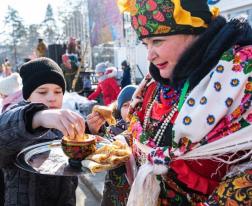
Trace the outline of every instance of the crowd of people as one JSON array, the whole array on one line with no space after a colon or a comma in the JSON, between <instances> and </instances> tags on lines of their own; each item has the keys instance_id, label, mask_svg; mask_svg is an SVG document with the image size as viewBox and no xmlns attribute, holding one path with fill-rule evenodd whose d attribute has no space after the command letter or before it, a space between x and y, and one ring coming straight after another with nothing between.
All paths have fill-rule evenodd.
<instances>
[{"instance_id":1,"label":"crowd of people","mask_svg":"<svg viewBox=\"0 0 252 206\"><path fill-rule=\"evenodd\" d=\"M63 135L69 137L77 135L70 125L79 125L79 133L84 134L85 123L82 114L71 110L62 108L63 96L65 91L70 92L76 92L75 82L76 76L80 68L80 58L75 38L70 38L66 46L66 51L62 56L62 64L58 65L54 60L46 57L48 53L48 49L43 39L39 39L36 49L37 58L25 60L17 72L12 71L11 64L7 58L2 65L3 70L0 81L1 113L0 120L1 124L0 128L2 135L0 138L0 152L1 156L0 171L0 205L39 205L38 202L42 205L76 205L75 191L77 187L78 181L77 177L50 177L42 175L31 174L22 170L15 166L15 155L27 146L43 142L62 138ZM119 114L121 109L125 107L124 102L129 100L130 96L119 98L121 90L120 78L118 82L118 75L117 68L106 62L102 62L95 66L95 75L98 81L97 89L85 98L90 99L97 99L100 95L104 100L98 103L108 105L116 102L118 98L120 99ZM90 114L86 124L90 126L90 131L97 133L105 123L103 119L97 114ZM124 108L122 116L126 116L126 111ZM102 123L97 125L97 117ZM85 86L92 82L85 82ZM33 182L32 186L29 185Z\"/></svg>"},{"instance_id":2,"label":"crowd of people","mask_svg":"<svg viewBox=\"0 0 252 206\"><path fill-rule=\"evenodd\" d=\"M30 60L22 65L18 73L12 73L0 80L0 93L4 104L0 118L0 139L1 169L3 176L4 189L2 193L5 206L22 205L76 205L75 191L78 183L77 177L49 176L27 172L15 166L15 157L24 147L43 142L58 139L66 136L75 141L75 137L84 133L99 135L112 141L120 139L127 143L133 153L129 161L117 168L107 172L101 206L175 206L184 205L201 206L252 205L251 191L252 187L251 137L252 131L252 63L252 28L244 18L235 18L229 21L220 15L218 8L214 7L210 9L206 0L189 1L175 0L153 0L149 1L137 0L118 0L118 6L121 11L130 13L132 26L141 42L145 45L148 53L147 59L150 63L148 73L139 85L132 85L130 64L126 61L121 62L123 74L118 84L117 77L117 68L106 62L101 62L95 66L95 72L98 82L97 89L87 96L87 100L95 100L101 95L103 100L97 103L113 108L113 113L116 118L116 126L108 126L105 119L100 113L93 111L84 118L77 112L62 108L62 102L65 91L74 91L80 68L80 59L75 38L70 38L66 47L66 52L62 56L62 65L59 65L51 59L43 56Z\"/></svg>"}]
</instances>

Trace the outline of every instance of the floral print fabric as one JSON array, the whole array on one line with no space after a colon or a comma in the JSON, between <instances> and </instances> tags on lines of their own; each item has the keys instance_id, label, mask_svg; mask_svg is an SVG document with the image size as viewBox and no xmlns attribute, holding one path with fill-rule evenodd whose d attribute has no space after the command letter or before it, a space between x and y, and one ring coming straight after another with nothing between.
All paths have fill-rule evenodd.
<instances>
[{"instance_id":1,"label":"floral print fabric","mask_svg":"<svg viewBox=\"0 0 252 206\"><path fill-rule=\"evenodd\" d=\"M215 206L224 206L228 205L237 206L247 206L252 205L252 197L251 193L252 189L252 170L249 170L244 173L242 173L234 177L228 177L221 182L219 186L213 193L206 202L208 205Z\"/></svg>"},{"instance_id":2,"label":"floral print fabric","mask_svg":"<svg viewBox=\"0 0 252 206\"><path fill-rule=\"evenodd\" d=\"M204 145L206 146L211 143L233 134L247 127L251 127L251 123L252 113L251 109L252 91L252 79L251 75L252 67L252 45L245 47L235 47L225 53L222 58L213 70L191 91L184 104L175 121L173 128L174 137L172 146L161 147L158 145L153 144L147 133L143 133L142 123L138 117L137 112L133 114L129 130L132 135L133 150L138 157L139 152L133 141L139 141L153 149L148 155L149 162L156 164L161 164L169 166L170 162L174 159L198 148ZM161 194L163 194L164 188L161 187ZM159 203L162 205L168 205L165 203ZM144 135L147 136L141 139ZM171 205L177 205L175 203ZM180 205L178 200L178 205Z\"/></svg>"},{"instance_id":3,"label":"floral print fabric","mask_svg":"<svg viewBox=\"0 0 252 206\"><path fill-rule=\"evenodd\" d=\"M185 2L177 0L119 0L118 3L119 9L122 11L127 11L131 13L131 18L132 26L136 32L139 38L143 38L153 36L167 35L178 34L196 34L205 29L210 21L212 16L217 16L220 11L216 8L212 9L215 11L210 11L208 7L206 2L202 1L197 3L197 9L201 12L192 12L193 8L193 4L188 4Z\"/></svg>"}]
</instances>

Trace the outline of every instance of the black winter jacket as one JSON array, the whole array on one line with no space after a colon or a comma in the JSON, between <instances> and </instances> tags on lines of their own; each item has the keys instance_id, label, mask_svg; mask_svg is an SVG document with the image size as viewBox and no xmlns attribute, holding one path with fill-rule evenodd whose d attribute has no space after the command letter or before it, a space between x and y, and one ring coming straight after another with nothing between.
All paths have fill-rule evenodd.
<instances>
[{"instance_id":1,"label":"black winter jacket","mask_svg":"<svg viewBox=\"0 0 252 206\"><path fill-rule=\"evenodd\" d=\"M0 117L0 147L1 167L3 168L5 185L5 206L75 206L76 202L75 193L78 183L77 177L60 177L34 174L21 170L14 165L15 156L24 148L30 145L46 141L49 141L59 139L63 136L59 131L42 128L35 130L30 129L33 116L36 112L47 108L42 104L36 104L25 102L23 102L4 113Z\"/></svg>"}]
</instances>

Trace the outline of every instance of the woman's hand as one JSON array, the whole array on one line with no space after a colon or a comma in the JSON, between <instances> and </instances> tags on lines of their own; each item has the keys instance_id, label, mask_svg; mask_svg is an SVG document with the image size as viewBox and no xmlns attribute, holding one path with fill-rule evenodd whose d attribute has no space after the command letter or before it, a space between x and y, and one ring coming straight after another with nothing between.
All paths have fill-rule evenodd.
<instances>
[{"instance_id":1,"label":"woman's hand","mask_svg":"<svg viewBox=\"0 0 252 206\"><path fill-rule=\"evenodd\" d=\"M37 112L34 116L33 119L32 124L32 128L35 129L39 127L50 128L54 128L60 130L63 134L71 139L75 139L75 137L84 135L85 129L85 123L83 117L79 114L70 110L66 109L48 109L50 110L45 110Z\"/></svg>"},{"instance_id":2,"label":"woman's hand","mask_svg":"<svg viewBox=\"0 0 252 206\"><path fill-rule=\"evenodd\" d=\"M105 119L97 112L92 112L92 113L88 115L86 120L88 125L89 130L91 133L92 134L98 134L99 130L100 130L101 126L105 124Z\"/></svg>"}]
</instances>

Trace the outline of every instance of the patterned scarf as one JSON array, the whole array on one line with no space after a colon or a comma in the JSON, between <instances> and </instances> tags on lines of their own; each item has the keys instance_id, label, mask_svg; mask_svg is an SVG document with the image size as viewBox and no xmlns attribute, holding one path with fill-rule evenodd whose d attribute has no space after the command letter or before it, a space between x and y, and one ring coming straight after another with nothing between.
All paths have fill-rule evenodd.
<instances>
[{"instance_id":1,"label":"patterned scarf","mask_svg":"<svg viewBox=\"0 0 252 206\"><path fill-rule=\"evenodd\" d=\"M214 18L218 15L219 11L216 7L211 12L208 6L206 0L180 1L182 0L119 0L118 5L121 12L130 12L132 25L138 36L140 40L147 37L160 36L164 36L178 34L198 34L202 33L211 21Z\"/></svg>"},{"instance_id":2,"label":"patterned scarf","mask_svg":"<svg viewBox=\"0 0 252 206\"><path fill-rule=\"evenodd\" d=\"M157 200L157 196L153 196L155 193L154 189L160 183L153 178L158 174L162 174L166 173L170 162L177 159L215 159L230 164L241 160L251 155L252 143L251 139L252 129L252 109L251 105L252 95L252 46L245 47L236 47L231 49L224 53L220 61L190 93L182 107L175 121L173 129L174 130L173 147L150 147L142 144L135 139L133 144L148 156L148 160L139 170L138 175L134 181L128 201L128 205L140 205L141 202L139 197L145 197L152 194L152 200L151 200L144 205L153 205L153 200ZM248 151L245 155L233 161L223 160L220 157L226 154L235 153L241 150ZM141 125L136 122L129 127L134 130L130 132L137 137L142 133ZM154 185L152 188L146 181ZM133 198L138 196L138 199Z\"/></svg>"}]
</instances>

